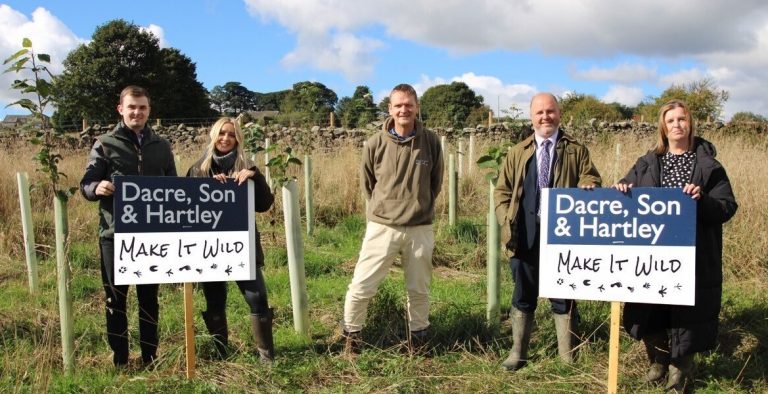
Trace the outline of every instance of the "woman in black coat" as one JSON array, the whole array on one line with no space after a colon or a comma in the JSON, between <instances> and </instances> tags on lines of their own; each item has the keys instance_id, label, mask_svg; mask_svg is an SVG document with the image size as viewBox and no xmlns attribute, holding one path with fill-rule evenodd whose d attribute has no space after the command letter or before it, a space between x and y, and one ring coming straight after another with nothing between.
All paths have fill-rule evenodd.
<instances>
[{"instance_id":1,"label":"woman in black coat","mask_svg":"<svg viewBox=\"0 0 768 394\"><path fill-rule=\"evenodd\" d=\"M632 187L662 187L681 188L683 193L690 195L697 203L695 270L695 306L663 305L631 303L624 304L623 324L626 331L634 338L644 342L651 366L646 378L650 382L660 381L668 374L666 389L682 390L693 368L693 355L697 352L713 349L716 344L722 287L722 225L734 215L738 207L725 169L715 158L715 147L709 142L694 135L694 127L690 112L683 102L674 99L660 108L657 146L639 159L625 177L613 187L625 193Z\"/></svg>"},{"instance_id":2,"label":"woman in black coat","mask_svg":"<svg viewBox=\"0 0 768 394\"><path fill-rule=\"evenodd\" d=\"M264 177L257 168L246 158L243 150L244 136L236 120L231 118L221 118L212 127L210 133L210 142L205 153L187 172L187 177L212 177L223 183L231 180L241 185L251 178L255 184L255 211L264 212L271 208L274 198ZM271 361L274 356L274 349L272 331L273 314L268 305L267 292L261 269L264 263L264 255L257 229L255 242L256 252L256 279L236 282L250 309L250 317L252 329L261 361ZM228 333L226 313L227 282L203 282L201 285L206 299L207 309L202 315L206 325L213 338L219 357L226 358L228 342Z\"/></svg>"}]
</instances>

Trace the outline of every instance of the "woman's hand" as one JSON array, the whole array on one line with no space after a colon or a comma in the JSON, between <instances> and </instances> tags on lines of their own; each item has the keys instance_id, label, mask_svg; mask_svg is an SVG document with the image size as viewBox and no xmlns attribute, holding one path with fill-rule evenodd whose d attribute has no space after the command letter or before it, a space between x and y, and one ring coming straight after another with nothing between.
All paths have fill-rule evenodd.
<instances>
[{"instance_id":1,"label":"woman's hand","mask_svg":"<svg viewBox=\"0 0 768 394\"><path fill-rule=\"evenodd\" d=\"M244 169L235 174L234 176L234 180L239 184L237 185L241 185L251 178L255 175L255 171L248 169Z\"/></svg>"},{"instance_id":2,"label":"woman's hand","mask_svg":"<svg viewBox=\"0 0 768 394\"><path fill-rule=\"evenodd\" d=\"M226 175L224 174L217 174L213 176L213 178L221 183L226 183L227 179Z\"/></svg>"},{"instance_id":3,"label":"woman's hand","mask_svg":"<svg viewBox=\"0 0 768 394\"><path fill-rule=\"evenodd\" d=\"M696 200L700 199L701 195L701 187L697 185L693 184L686 184L683 188L683 192L692 196L693 199Z\"/></svg>"},{"instance_id":4,"label":"woman's hand","mask_svg":"<svg viewBox=\"0 0 768 394\"><path fill-rule=\"evenodd\" d=\"M628 193L631 188L632 188L633 184L617 183L611 187L618 190L625 194Z\"/></svg>"}]
</instances>

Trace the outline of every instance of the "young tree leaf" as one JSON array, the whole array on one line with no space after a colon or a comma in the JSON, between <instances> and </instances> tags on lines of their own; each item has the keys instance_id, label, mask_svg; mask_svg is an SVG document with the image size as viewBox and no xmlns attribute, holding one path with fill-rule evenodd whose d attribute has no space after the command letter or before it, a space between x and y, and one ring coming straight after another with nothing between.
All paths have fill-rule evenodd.
<instances>
[{"instance_id":1,"label":"young tree leaf","mask_svg":"<svg viewBox=\"0 0 768 394\"><path fill-rule=\"evenodd\" d=\"M27 49L23 49L18 51L9 57L5 59L3 63L4 65L16 60L19 57L28 53L30 51ZM29 60L29 58L25 57L24 59L25 61Z\"/></svg>"}]
</instances>

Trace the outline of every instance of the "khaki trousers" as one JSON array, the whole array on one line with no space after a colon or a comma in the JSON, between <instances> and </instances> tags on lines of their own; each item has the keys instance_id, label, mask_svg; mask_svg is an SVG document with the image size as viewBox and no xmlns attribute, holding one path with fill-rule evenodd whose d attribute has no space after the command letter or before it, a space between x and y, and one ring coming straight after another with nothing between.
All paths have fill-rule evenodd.
<instances>
[{"instance_id":1,"label":"khaki trousers","mask_svg":"<svg viewBox=\"0 0 768 394\"><path fill-rule=\"evenodd\" d=\"M434 233L432 224L415 226L390 226L369 221L355 270L345 298L343 327L348 332L356 332L361 330L365 321L370 300L376 293L379 285L386 276L396 257L400 256L404 272L407 294L407 306L409 329L415 332L429 327L429 288L432 270L432 254L434 246Z\"/></svg>"}]
</instances>

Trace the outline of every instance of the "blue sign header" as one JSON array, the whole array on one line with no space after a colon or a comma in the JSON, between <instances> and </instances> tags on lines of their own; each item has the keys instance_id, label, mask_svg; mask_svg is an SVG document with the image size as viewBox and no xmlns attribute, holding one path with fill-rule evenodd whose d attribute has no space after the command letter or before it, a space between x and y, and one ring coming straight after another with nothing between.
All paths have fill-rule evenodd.
<instances>
[{"instance_id":1,"label":"blue sign header","mask_svg":"<svg viewBox=\"0 0 768 394\"><path fill-rule=\"evenodd\" d=\"M547 220L547 236L549 244L592 245L644 245L667 246L695 246L696 201L679 188L633 188L626 194L611 188L585 190L573 188L565 189L546 189L541 204L546 204L547 212L542 212L542 220Z\"/></svg>"},{"instance_id":2,"label":"blue sign header","mask_svg":"<svg viewBox=\"0 0 768 394\"><path fill-rule=\"evenodd\" d=\"M238 186L232 179L223 184L211 178L159 177L140 176L116 176L114 180L115 189L114 208L115 229L116 233L231 231L248 231L249 221L253 220L253 216L242 214L248 211L248 199L251 182Z\"/></svg>"}]
</instances>

